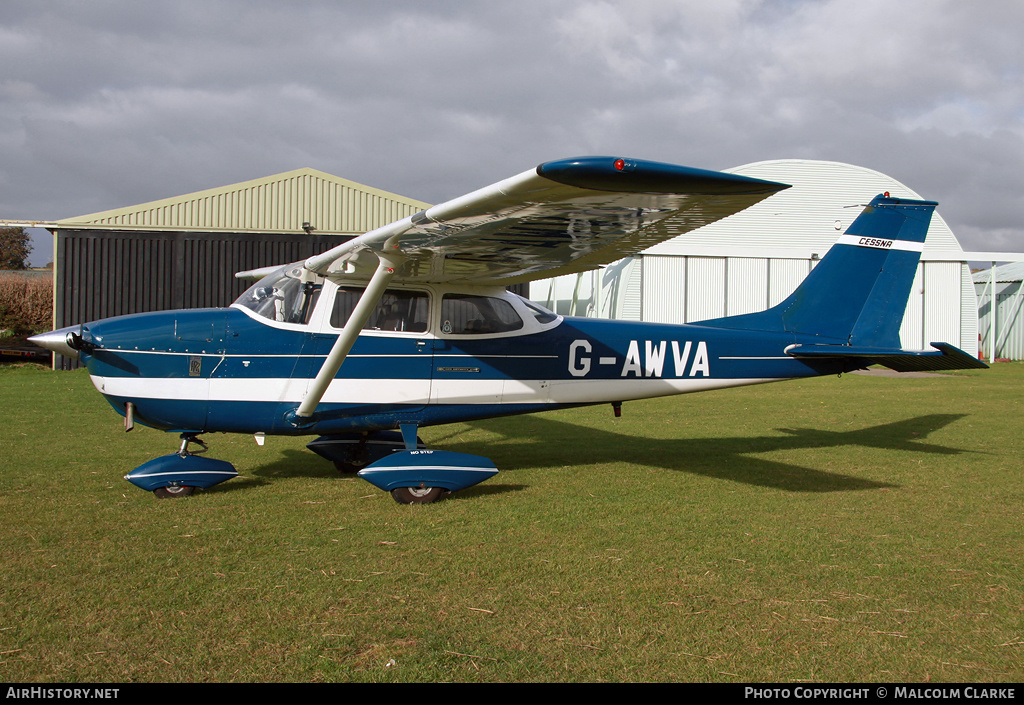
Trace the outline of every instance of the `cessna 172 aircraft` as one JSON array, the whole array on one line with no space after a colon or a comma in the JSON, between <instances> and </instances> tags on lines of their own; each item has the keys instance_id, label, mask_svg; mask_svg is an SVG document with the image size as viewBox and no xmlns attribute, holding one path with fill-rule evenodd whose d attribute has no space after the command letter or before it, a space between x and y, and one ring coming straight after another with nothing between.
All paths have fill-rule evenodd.
<instances>
[{"instance_id":1,"label":"cessna 172 aircraft","mask_svg":"<svg viewBox=\"0 0 1024 705\"><path fill-rule=\"evenodd\" d=\"M119 316L35 336L34 342L85 363L96 387L130 427L136 422L181 435L180 451L145 463L125 478L162 498L186 495L238 475L229 463L197 455L207 448L198 436L210 432L319 436L308 447L407 503L427 503L488 478L498 471L487 458L424 448L417 438L418 427L576 406L624 401L843 372L880 364L899 371L985 367L967 353L941 342L928 351L901 350L898 331L936 202L876 196L792 295L767 311L680 325L562 317L506 290L511 284L593 269L735 213L788 187L784 184L654 162L606 157L585 157L551 162L365 234L303 262L241 274L259 280L229 308L166 311Z\"/></svg>"}]
</instances>

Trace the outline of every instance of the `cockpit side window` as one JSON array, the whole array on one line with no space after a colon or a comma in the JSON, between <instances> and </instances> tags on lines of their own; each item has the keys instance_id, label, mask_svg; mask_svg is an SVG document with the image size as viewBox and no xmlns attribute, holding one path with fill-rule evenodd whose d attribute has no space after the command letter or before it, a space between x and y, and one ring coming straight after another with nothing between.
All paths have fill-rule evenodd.
<instances>
[{"instance_id":1,"label":"cockpit side window","mask_svg":"<svg viewBox=\"0 0 1024 705\"><path fill-rule=\"evenodd\" d=\"M425 292L388 289L364 326L364 330L373 330L422 333L427 331L429 316L429 296ZM363 292L362 288L339 287L330 319L331 327L342 328L346 324Z\"/></svg>"},{"instance_id":2,"label":"cockpit side window","mask_svg":"<svg viewBox=\"0 0 1024 705\"><path fill-rule=\"evenodd\" d=\"M465 294L445 294L442 300L441 311L441 333L446 334L462 335L460 334L478 335L510 332L523 328L524 324L519 315L508 301L499 298Z\"/></svg>"},{"instance_id":3,"label":"cockpit side window","mask_svg":"<svg viewBox=\"0 0 1024 705\"><path fill-rule=\"evenodd\" d=\"M323 284L308 281L302 282L302 267L297 265L287 265L260 280L241 295L234 303L246 308L263 317L273 321L298 324L308 324L320 293Z\"/></svg>"}]
</instances>

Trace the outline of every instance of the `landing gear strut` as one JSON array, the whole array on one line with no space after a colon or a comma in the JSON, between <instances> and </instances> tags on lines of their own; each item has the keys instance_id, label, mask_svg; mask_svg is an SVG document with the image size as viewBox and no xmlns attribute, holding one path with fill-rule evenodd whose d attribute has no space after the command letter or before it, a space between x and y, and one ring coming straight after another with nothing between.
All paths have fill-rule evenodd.
<instances>
[{"instance_id":1,"label":"landing gear strut","mask_svg":"<svg viewBox=\"0 0 1024 705\"><path fill-rule=\"evenodd\" d=\"M399 431L391 430L354 432L322 436L308 443L306 447L333 463L338 471L343 474L354 474L370 464L389 456L394 452L406 449L406 443ZM417 436L415 449L425 449L424 443Z\"/></svg>"},{"instance_id":2,"label":"landing gear strut","mask_svg":"<svg viewBox=\"0 0 1024 705\"><path fill-rule=\"evenodd\" d=\"M180 457L184 458L191 455L196 455L204 453L208 450L208 446L203 441L199 439L197 434L191 433L182 433L180 436L181 442L178 453ZM201 447L199 450L189 451L188 446L193 443Z\"/></svg>"}]
</instances>

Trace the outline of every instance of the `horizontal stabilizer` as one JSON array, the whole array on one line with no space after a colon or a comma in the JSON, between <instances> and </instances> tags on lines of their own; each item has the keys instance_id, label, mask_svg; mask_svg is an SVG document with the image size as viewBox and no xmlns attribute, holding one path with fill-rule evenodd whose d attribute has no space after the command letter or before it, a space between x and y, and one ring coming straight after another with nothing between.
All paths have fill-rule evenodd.
<instances>
[{"instance_id":1,"label":"horizontal stabilizer","mask_svg":"<svg viewBox=\"0 0 1024 705\"><path fill-rule=\"evenodd\" d=\"M797 345L787 348L787 354L799 359L838 359L861 360L865 367L872 364L879 364L899 372L928 371L987 368L987 365L969 354L947 343L930 343L937 350L925 351L913 351L839 345Z\"/></svg>"}]
</instances>

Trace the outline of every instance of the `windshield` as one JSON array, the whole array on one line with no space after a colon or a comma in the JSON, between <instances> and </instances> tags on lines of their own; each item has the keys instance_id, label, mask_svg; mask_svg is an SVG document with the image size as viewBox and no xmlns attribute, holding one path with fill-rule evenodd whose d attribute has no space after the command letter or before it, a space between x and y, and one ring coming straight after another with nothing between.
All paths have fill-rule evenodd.
<instances>
[{"instance_id":1,"label":"windshield","mask_svg":"<svg viewBox=\"0 0 1024 705\"><path fill-rule=\"evenodd\" d=\"M320 283L302 281L303 266L298 263L285 266L266 276L247 290L234 303L242 306L267 319L280 322L304 324L308 323L322 287Z\"/></svg>"}]
</instances>

